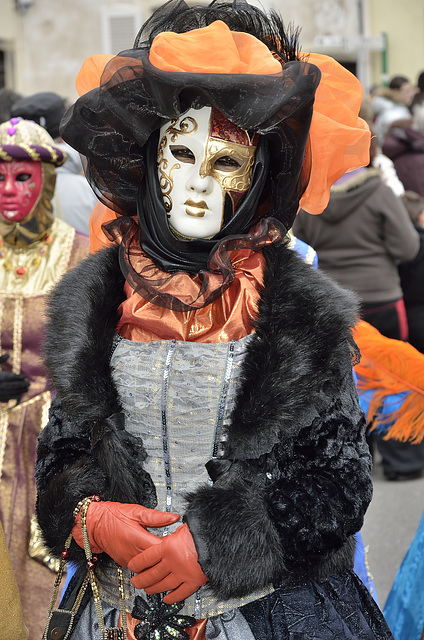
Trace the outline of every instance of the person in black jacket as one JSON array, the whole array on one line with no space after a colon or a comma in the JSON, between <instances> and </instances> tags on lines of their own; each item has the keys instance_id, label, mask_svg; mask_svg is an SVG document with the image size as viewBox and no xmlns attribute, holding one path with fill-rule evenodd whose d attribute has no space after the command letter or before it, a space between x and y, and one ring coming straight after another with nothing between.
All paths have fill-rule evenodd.
<instances>
[{"instance_id":1,"label":"person in black jacket","mask_svg":"<svg viewBox=\"0 0 424 640\"><path fill-rule=\"evenodd\" d=\"M424 295L423 291L424 275L424 198L419 194L412 191L406 191L402 199L407 209L414 226L420 237L420 248L418 253L412 261L399 263L399 272L408 322L409 334L408 340L415 348L424 353Z\"/></svg>"},{"instance_id":2,"label":"person in black jacket","mask_svg":"<svg viewBox=\"0 0 424 640\"><path fill-rule=\"evenodd\" d=\"M73 584L84 574L86 557L94 596L79 611L71 638L106 637L154 638L287 638L292 637L388 639L391 635L374 601L352 570L355 533L360 529L372 494L371 463L351 367L358 354L350 332L357 313L356 298L297 257L284 239L302 200L304 208L318 214L328 197L326 180L314 180L317 169L324 177L367 162L369 132L357 115L362 97L357 80L329 58L300 59L295 42L275 13L269 16L251 5L214 2L209 7L189 7L180 1L160 8L142 29L133 48L112 59L101 73L100 86L83 95L63 119L63 138L88 157L88 174L102 202L118 214L104 229L113 244L92 256L64 280L52 295L45 349L47 365L57 392L48 424L40 435L36 476L38 485L37 515L48 546L59 557L71 532L64 555L79 565ZM352 87L339 104L328 96L339 82ZM312 162L326 140L328 153L317 165ZM100 62L92 58L87 64L93 79Z\"/></svg>"}]
</instances>

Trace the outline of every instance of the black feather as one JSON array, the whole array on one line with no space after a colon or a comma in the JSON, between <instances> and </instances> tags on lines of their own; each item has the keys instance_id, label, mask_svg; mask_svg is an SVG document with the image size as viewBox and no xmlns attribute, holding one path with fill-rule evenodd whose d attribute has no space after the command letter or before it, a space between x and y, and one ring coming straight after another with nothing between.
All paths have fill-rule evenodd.
<instances>
[{"instance_id":1,"label":"black feather","mask_svg":"<svg viewBox=\"0 0 424 640\"><path fill-rule=\"evenodd\" d=\"M299 29L290 25L286 28L281 17L276 11L272 10L267 14L257 7L240 0L230 2L215 0L207 6L189 6L182 0L171 0L155 11L141 28L134 43L134 48L141 49L150 49L153 39L160 33L166 31L182 33L195 29L205 27L218 20L225 22L232 31L249 33L264 43L284 62L298 60L299 46Z\"/></svg>"}]
</instances>

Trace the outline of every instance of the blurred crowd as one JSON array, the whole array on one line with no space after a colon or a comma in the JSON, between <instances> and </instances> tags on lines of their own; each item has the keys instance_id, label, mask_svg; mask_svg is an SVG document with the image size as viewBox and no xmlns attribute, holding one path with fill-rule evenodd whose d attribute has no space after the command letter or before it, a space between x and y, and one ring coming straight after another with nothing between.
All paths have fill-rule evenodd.
<instances>
[{"instance_id":1,"label":"blurred crowd","mask_svg":"<svg viewBox=\"0 0 424 640\"><path fill-rule=\"evenodd\" d=\"M392 77L387 86L373 86L363 101L361 115L369 124L372 134L369 165L344 175L332 186L329 205L320 216L312 216L300 210L293 228L297 237L311 245L317 251L319 267L345 287L356 292L361 304L361 319L356 330L355 338L361 350L362 360L355 368L360 403L367 416L370 450L378 448L385 478L390 481L413 480L422 477L424 468L423 418L424 362L424 137L424 71L419 74L416 84L403 74ZM422 638L424 623L424 602L416 594L421 592L424 573L424 517L389 593L384 613L396 640L418 640Z\"/></svg>"},{"instance_id":2,"label":"blurred crowd","mask_svg":"<svg viewBox=\"0 0 424 640\"><path fill-rule=\"evenodd\" d=\"M424 296L422 292L424 200L424 71L415 86L406 76L394 76L387 87L373 87L363 102L361 115L368 123L373 134L371 142L369 165L344 175L333 185L329 205L320 216L312 217L301 210L294 225L294 234L317 250L319 266L343 286L356 292L361 302L362 318L377 329L385 337L410 343L420 352L424 352ZM417 477L422 474L424 466L424 445L417 447L401 443L389 443L373 434L383 452L383 464L386 477L391 480Z\"/></svg>"}]
</instances>

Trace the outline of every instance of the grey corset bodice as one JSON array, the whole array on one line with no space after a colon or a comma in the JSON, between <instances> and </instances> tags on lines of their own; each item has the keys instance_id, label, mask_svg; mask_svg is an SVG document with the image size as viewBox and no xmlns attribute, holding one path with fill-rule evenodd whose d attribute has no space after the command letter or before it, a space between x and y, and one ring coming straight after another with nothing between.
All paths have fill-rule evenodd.
<instances>
[{"instance_id":1,"label":"grey corset bodice","mask_svg":"<svg viewBox=\"0 0 424 640\"><path fill-rule=\"evenodd\" d=\"M234 403L241 372L241 366L247 341L252 337L248 336L240 340L223 343L200 343L177 341L134 342L120 338L111 358L112 373L126 418L126 429L134 435L142 438L148 457L143 466L151 476L157 491L157 510L184 513L184 493L210 481L205 466L207 461L220 455ZM209 595L207 588L201 588L197 594L186 600L184 611L199 618L216 615L264 595L262 591L242 600L219 603ZM164 530L151 530L158 535L169 534L178 524Z\"/></svg>"},{"instance_id":2,"label":"grey corset bodice","mask_svg":"<svg viewBox=\"0 0 424 640\"><path fill-rule=\"evenodd\" d=\"M245 339L238 342L222 343L197 343L177 341L132 342L121 338L111 358L112 372L126 418L126 429L134 435L142 438L148 457L144 466L151 476L156 487L159 510L183 513L184 507L183 493L209 480L204 464L211 458L219 455L227 424L232 410L240 373L240 365L243 358Z\"/></svg>"}]
</instances>

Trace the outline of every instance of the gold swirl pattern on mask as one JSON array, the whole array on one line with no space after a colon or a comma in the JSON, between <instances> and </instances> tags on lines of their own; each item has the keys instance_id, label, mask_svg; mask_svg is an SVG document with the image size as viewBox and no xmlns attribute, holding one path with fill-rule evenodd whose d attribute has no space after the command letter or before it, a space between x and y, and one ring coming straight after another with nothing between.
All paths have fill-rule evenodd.
<instances>
[{"instance_id":1,"label":"gold swirl pattern on mask","mask_svg":"<svg viewBox=\"0 0 424 640\"><path fill-rule=\"evenodd\" d=\"M198 125L195 119L189 116L185 116L187 117L182 118L179 124L179 129L176 125L179 119L172 120L170 126L166 129L164 137L166 137L169 133L171 143L177 140L178 135L190 135L196 132L198 128Z\"/></svg>"},{"instance_id":2,"label":"gold swirl pattern on mask","mask_svg":"<svg viewBox=\"0 0 424 640\"><path fill-rule=\"evenodd\" d=\"M205 158L201 165L199 173L201 177L210 176L220 183L221 187L226 191L234 191L243 192L248 190L250 185L254 161L255 157L256 147L243 145L225 140L209 139L205 154ZM234 157L241 165L232 171L223 171L215 168L215 163L224 156Z\"/></svg>"},{"instance_id":3,"label":"gold swirl pattern on mask","mask_svg":"<svg viewBox=\"0 0 424 640\"><path fill-rule=\"evenodd\" d=\"M159 183L166 212L172 211L172 200L169 193L172 191L174 184L172 174L174 170L181 167L180 163L176 163L167 171L169 164L168 160L163 157L163 150L167 144L166 133L161 140L158 152L158 169L160 174L159 179Z\"/></svg>"},{"instance_id":4,"label":"gold swirl pattern on mask","mask_svg":"<svg viewBox=\"0 0 424 640\"><path fill-rule=\"evenodd\" d=\"M174 185L172 174L174 170L181 167L180 163L175 163L168 171L169 161L163 157L163 151L168 143L168 135L171 142L176 142L178 135L189 135L197 131L198 125L194 118L188 116L180 120L179 127L177 126L178 119L173 119L170 125L166 130L160 142L158 152L158 169L160 174L159 181L165 208L168 213L172 208L172 201L170 194Z\"/></svg>"}]
</instances>

